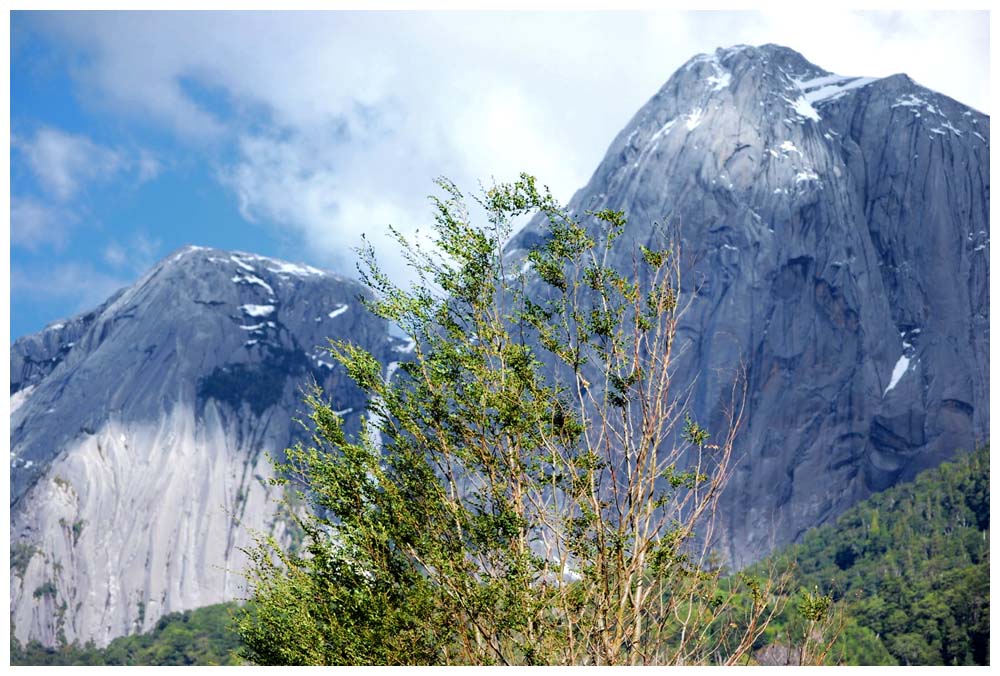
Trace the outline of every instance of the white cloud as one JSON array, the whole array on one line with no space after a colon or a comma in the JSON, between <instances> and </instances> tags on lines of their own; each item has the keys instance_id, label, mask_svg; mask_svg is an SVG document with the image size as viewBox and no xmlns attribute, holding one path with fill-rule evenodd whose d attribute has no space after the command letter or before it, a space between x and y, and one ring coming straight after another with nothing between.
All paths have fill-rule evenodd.
<instances>
[{"instance_id":1,"label":"white cloud","mask_svg":"<svg viewBox=\"0 0 1000 676\"><path fill-rule=\"evenodd\" d=\"M541 177L563 201L586 182L614 136L680 65L695 54L738 43L781 43L798 50L819 66L848 75L884 75L905 71L917 80L985 111L988 99L988 15L984 13L850 13L830 10L822 12L552 13L50 13L38 20L57 37L88 52L74 70L89 100L98 108L122 113L169 130L223 167L218 173L247 218L290 230L303 244L303 257L350 272L361 231L380 241L388 222L409 233L432 216L426 201L434 176L447 175L466 188L528 171Z\"/></svg>"},{"instance_id":2,"label":"white cloud","mask_svg":"<svg viewBox=\"0 0 1000 676\"><path fill-rule=\"evenodd\" d=\"M282 224L297 231L312 249L319 251L324 262L344 271L353 271L356 258L353 249L361 245L361 233L367 233L379 246L380 253L387 250L393 261L385 263L391 268L398 261L383 234L390 223L408 233L414 230L413 214L424 208L425 199L414 200L409 183L386 186L366 184L377 163L393 163L391 145L374 144L360 154L353 146L322 137L310 140L297 135L283 140L248 136L240 139L240 160L221 178L236 193L241 214L251 222L265 221ZM431 184L427 180L424 193L430 192Z\"/></svg>"},{"instance_id":3,"label":"white cloud","mask_svg":"<svg viewBox=\"0 0 1000 676\"><path fill-rule=\"evenodd\" d=\"M124 167L124 158L118 153L95 143L83 136L70 134L51 128L40 128L31 139L15 138L13 144L23 155L30 169L44 189L58 200L67 201L74 197L85 183L109 179Z\"/></svg>"},{"instance_id":4,"label":"white cloud","mask_svg":"<svg viewBox=\"0 0 1000 676\"><path fill-rule=\"evenodd\" d=\"M160 164L152 153L144 149L133 152L109 148L99 144L84 135L72 134L50 127L41 127L29 138L18 136L12 137L12 145L23 157L28 167L44 191L58 202L70 202L88 184L106 182L126 172L134 174L136 182L141 183L156 177L160 170Z\"/></svg>"},{"instance_id":5,"label":"white cloud","mask_svg":"<svg viewBox=\"0 0 1000 676\"><path fill-rule=\"evenodd\" d=\"M66 209L45 204L33 199L12 196L10 210L10 244L30 250L36 250L46 244L61 248L66 244L70 229L77 223L77 215Z\"/></svg>"},{"instance_id":6,"label":"white cloud","mask_svg":"<svg viewBox=\"0 0 1000 676\"><path fill-rule=\"evenodd\" d=\"M122 267L127 261L127 254L125 249L116 241L106 245L103 257L107 263L114 267Z\"/></svg>"}]
</instances>

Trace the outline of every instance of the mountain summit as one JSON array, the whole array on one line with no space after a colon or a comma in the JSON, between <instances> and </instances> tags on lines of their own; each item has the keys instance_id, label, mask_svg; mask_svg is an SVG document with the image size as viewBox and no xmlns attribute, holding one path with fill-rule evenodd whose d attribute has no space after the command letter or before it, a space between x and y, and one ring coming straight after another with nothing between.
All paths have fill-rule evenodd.
<instances>
[{"instance_id":1,"label":"mountain summit","mask_svg":"<svg viewBox=\"0 0 1000 676\"><path fill-rule=\"evenodd\" d=\"M899 75L879 79L831 74L786 47L734 47L695 57L682 66L616 137L590 181L569 203L570 211L621 209L630 221L630 238L613 265L631 275L633 244L661 245L664 227L680 234L684 290L691 303L678 332L682 355L675 363L677 383L694 383L689 400L699 419L720 430L738 368L746 367L747 405L738 443L737 463L716 529L730 562L745 564L839 514L850 505L989 437L989 117ZM542 235L537 223L531 223L510 243L509 256L517 256Z\"/></svg>"}]
</instances>

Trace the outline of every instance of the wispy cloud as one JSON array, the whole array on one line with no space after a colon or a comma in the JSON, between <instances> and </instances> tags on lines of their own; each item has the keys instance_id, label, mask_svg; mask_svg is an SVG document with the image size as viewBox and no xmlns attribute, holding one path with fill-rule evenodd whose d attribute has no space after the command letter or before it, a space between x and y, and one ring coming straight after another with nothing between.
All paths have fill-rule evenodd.
<instances>
[{"instance_id":1,"label":"wispy cloud","mask_svg":"<svg viewBox=\"0 0 1000 676\"><path fill-rule=\"evenodd\" d=\"M86 263L69 262L43 267L38 266L28 267L19 266L11 268L11 293L26 299L45 301L57 301L66 302L78 312L92 307L107 299L112 293L134 281L130 276L113 274Z\"/></svg>"},{"instance_id":2,"label":"wispy cloud","mask_svg":"<svg viewBox=\"0 0 1000 676\"><path fill-rule=\"evenodd\" d=\"M139 231L126 239L113 240L104 247L102 261L93 263L69 260L57 262L12 262L10 273L11 295L22 302L39 303L54 303L61 308L59 316L89 310L103 302L116 291L132 284L159 259L161 242Z\"/></svg>"},{"instance_id":3,"label":"wispy cloud","mask_svg":"<svg viewBox=\"0 0 1000 676\"><path fill-rule=\"evenodd\" d=\"M36 183L38 196L28 196L22 191L11 195L11 245L35 251L46 245L62 250L69 242L74 230L83 221L81 214L87 213L84 193L88 187L125 180L134 186L156 178L161 170L161 162L147 149L128 150L108 147L95 142L85 135L68 133L58 129L42 126L29 135L12 135L11 145L17 159L23 161Z\"/></svg>"},{"instance_id":4,"label":"wispy cloud","mask_svg":"<svg viewBox=\"0 0 1000 676\"><path fill-rule=\"evenodd\" d=\"M127 273L138 276L152 266L156 261L160 251L161 241L148 237L144 232L134 233L128 241L114 240L106 245L103 254L103 260L115 270L117 274Z\"/></svg>"},{"instance_id":5,"label":"wispy cloud","mask_svg":"<svg viewBox=\"0 0 1000 676\"><path fill-rule=\"evenodd\" d=\"M150 151L141 148L133 151L107 147L95 142L85 135L73 134L57 129L42 126L29 136L16 135L12 137L12 146L22 157L41 188L52 198L61 202L68 202L77 197L79 192L91 184L104 183L127 174L137 183L144 183L160 174L161 164Z\"/></svg>"},{"instance_id":6,"label":"wispy cloud","mask_svg":"<svg viewBox=\"0 0 1000 676\"><path fill-rule=\"evenodd\" d=\"M43 203L34 199L13 196L11 200L10 225L11 244L34 251L45 245L51 245L58 249L63 248L68 240L70 230L78 221L77 215L68 209Z\"/></svg>"},{"instance_id":7,"label":"wispy cloud","mask_svg":"<svg viewBox=\"0 0 1000 676\"><path fill-rule=\"evenodd\" d=\"M43 127L30 138L14 137L12 144L24 157L28 166L44 190L57 200L67 201L73 198L84 185L90 183L108 180L125 167L126 161L122 154L93 142L85 136L70 134L56 129Z\"/></svg>"},{"instance_id":8,"label":"wispy cloud","mask_svg":"<svg viewBox=\"0 0 1000 676\"><path fill-rule=\"evenodd\" d=\"M162 170L162 163L149 151L145 149L140 149L135 155L130 164L135 173L136 179L139 183L144 183L158 177Z\"/></svg>"}]
</instances>

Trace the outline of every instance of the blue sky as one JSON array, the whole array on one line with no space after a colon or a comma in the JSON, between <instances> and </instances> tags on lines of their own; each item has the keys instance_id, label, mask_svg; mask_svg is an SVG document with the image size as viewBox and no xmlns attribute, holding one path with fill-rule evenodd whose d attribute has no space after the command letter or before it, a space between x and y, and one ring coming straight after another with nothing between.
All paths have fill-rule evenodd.
<instances>
[{"instance_id":1,"label":"blue sky","mask_svg":"<svg viewBox=\"0 0 1000 676\"><path fill-rule=\"evenodd\" d=\"M17 12L11 13L10 263L12 340L59 319L93 307L177 247L190 243L273 255L347 273L354 272L353 248L367 232L390 270L402 270L397 251L384 236L389 223L411 234L430 217L426 199L435 176L446 175L468 189L529 170L565 200L586 181L616 133L677 67L695 54L721 46L774 42L792 47L823 68L846 75L883 76L899 72L987 113L989 98L988 14L981 12L906 12L799 14L729 12L558 14L437 13Z\"/></svg>"}]
</instances>

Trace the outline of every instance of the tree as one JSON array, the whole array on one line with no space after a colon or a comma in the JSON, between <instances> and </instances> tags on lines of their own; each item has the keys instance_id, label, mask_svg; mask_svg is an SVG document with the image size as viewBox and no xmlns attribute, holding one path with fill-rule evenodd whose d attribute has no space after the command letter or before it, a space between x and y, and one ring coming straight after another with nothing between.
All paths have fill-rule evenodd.
<instances>
[{"instance_id":1,"label":"tree","mask_svg":"<svg viewBox=\"0 0 1000 676\"><path fill-rule=\"evenodd\" d=\"M239 620L245 658L260 664L619 664L736 663L746 657L774 611L775 581L746 577L720 584L722 568L711 555L711 521L727 475L744 398L734 383L728 428L709 433L685 408L685 390L672 379L671 361L678 323L679 255L674 249L638 247L629 277L607 265L609 250L627 228L624 213L605 209L576 220L527 174L514 183L497 185L475 200L485 211L487 226L472 225L463 194L450 182L440 179L431 247L414 243L393 231L418 281L402 289L380 269L370 245L361 251L363 279L376 293L369 310L399 326L414 341L410 358L398 364L397 378L385 378L374 356L347 342L330 342L330 353L371 399L360 435L348 439L339 418L317 389L310 392L312 443L288 449L277 483L291 483L316 509L298 519L305 538L300 554L284 551L274 539L259 538L248 575L254 608ZM504 257L513 219L533 213L544 220L547 236L520 261Z\"/></svg>"}]
</instances>

